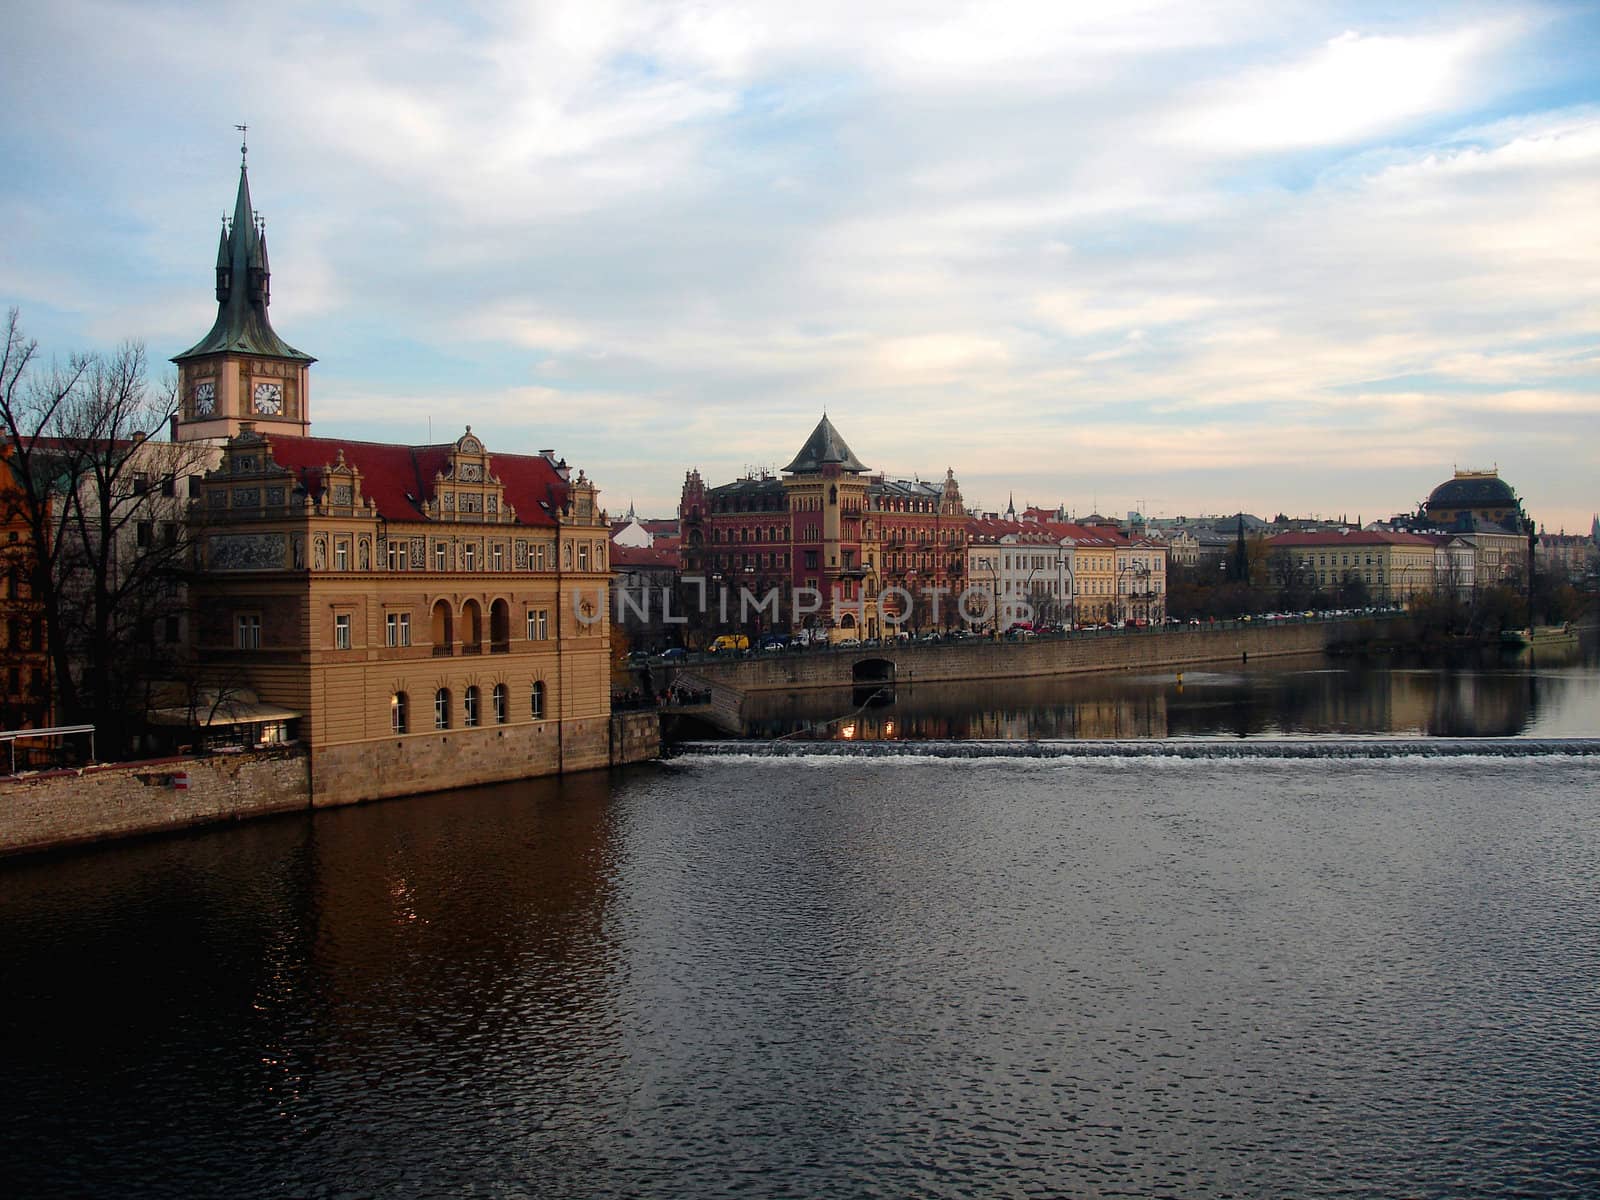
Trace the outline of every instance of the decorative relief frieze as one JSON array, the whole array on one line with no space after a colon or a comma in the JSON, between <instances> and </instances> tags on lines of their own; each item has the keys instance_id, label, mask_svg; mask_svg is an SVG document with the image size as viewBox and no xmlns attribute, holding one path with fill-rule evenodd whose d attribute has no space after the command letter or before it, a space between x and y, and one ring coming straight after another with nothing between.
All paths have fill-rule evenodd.
<instances>
[{"instance_id":1,"label":"decorative relief frieze","mask_svg":"<svg viewBox=\"0 0 1600 1200\"><path fill-rule=\"evenodd\" d=\"M214 570L280 570L284 564L284 540L282 534L215 534L208 541L209 567Z\"/></svg>"},{"instance_id":2,"label":"decorative relief frieze","mask_svg":"<svg viewBox=\"0 0 1600 1200\"><path fill-rule=\"evenodd\" d=\"M333 505L349 507L353 504L353 484L334 484L331 490Z\"/></svg>"}]
</instances>

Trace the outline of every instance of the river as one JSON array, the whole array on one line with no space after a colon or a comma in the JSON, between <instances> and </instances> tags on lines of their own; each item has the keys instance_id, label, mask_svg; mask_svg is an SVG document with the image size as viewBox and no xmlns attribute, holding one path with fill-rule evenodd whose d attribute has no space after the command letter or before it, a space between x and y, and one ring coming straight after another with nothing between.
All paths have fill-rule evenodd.
<instances>
[{"instance_id":1,"label":"river","mask_svg":"<svg viewBox=\"0 0 1600 1200\"><path fill-rule=\"evenodd\" d=\"M644 768L434 795L0 865L0 1004L6 1039L0 1167L12 1195L405 1197L1592 1196L1600 1192L1600 757L1353 758L847 758L820 747L797 760L691 755ZM1478 713L1495 737L1600 737L1600 673L1589 651L1573 664L1365 667L1300 663L1223 673L1231 682L1104 679L1099 698L1116 710L1126 699L1165 736L1238 737L1243 692L1300 696L1303 671L1345 673L1318 690L1348 716L1318 729L1302 703L1245 705L1248 740L1453 731L1425 714ZM1058 729L1059 713L1011 725L977 698L965 728ZM1041 708L1097 704L1093 680ZM1201 701L1213 685L1227 693L1223 716Z\"/></svg>"}]
</instances>

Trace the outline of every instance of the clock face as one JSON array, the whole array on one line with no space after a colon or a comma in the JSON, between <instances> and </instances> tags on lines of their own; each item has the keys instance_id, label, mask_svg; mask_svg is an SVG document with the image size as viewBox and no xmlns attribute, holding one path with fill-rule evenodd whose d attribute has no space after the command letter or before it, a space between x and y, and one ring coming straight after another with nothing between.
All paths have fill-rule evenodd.
<instances>
[{"instance_id":1,"label":"clock face","mask_svg":"<svg viewBox=\"0 0 1600 1200\"><path fill-rule=\"evenodd\" d=\"M255 412L264 415L278 415L282 409L282 386L274 383L260 383L255 386L253 393L253 403Z\"/></svg>"},{"instance_id":2,"label":"clock face","mask_svg":"<svg viewBox=\"0 0 1600 1200\"><path fill-rule=\"evenodd\" d=\"M194 398L194 411L197 416L211 415L215 409L215 382L202 382L195 385Z\"/></svg>"}]
</instances>

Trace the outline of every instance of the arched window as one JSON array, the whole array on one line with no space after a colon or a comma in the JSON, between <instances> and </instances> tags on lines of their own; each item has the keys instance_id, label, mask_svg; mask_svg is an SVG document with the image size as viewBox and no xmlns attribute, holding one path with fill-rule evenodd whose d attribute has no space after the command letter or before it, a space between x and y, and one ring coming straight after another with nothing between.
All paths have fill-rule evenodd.
<instances>
[{"instance_id":1,"label":"arched window","mask_svg":"<svg viewBox=\"0 0 1600 1200\"><path fill-rule=\"evenodd\" d=\"M494 716L496 723L501 724L506 723L508 719L508 692L505 683L495 684L492 694L492 700Z\"/></svg>"},{"instance_id":2,"label":"arched window","mask_svg":"<svg viewBox=\"0 0 1600 1200\"><path fill-rule=\"evenodd\" d=\"M475 685L467 688L464 694L464 727L476 727L479 722L479 690Z\"/></svg>"},{"instance_id":3,"label":"arched window","mask_svg":"<svg viewBox=\"0 0 1600 1200\"><path fill-rule=\"evenodd\" d=\"M535 720L543 720L545 705L545 684L541 681L535 681L532 686L531 693L531 717Z\"/></svg>"},{"instance_id":4,"label":"arched window","mask_svg":"<svg viewBox=\"0 0 1600 1200\"><path fill-rule=\"evenodd\" d=\"M397 692L391 696L391 724L392 732L396 734L404 734L408 732L408 695L404 692Z\"/></svg>"},{"instance_id":5,"label":"arched window","mask_svg":"<svg viewBox=\"0 0 1600 1200\"><path fill-rule=\"evenodd\" d=\"M435 729L448 729L450 718L450 693L448 689L441 688L436 691L435 700Z\"/></svg>"},{"instance_id":6,"label":"arched window","mask_svg":"<svg viewBox=\"0 0 1600 1200\"><path fill-rule=\"evenodd\" d=\"M480 608L476 600L468 599L463 603L461 612L462 622L462 634L463 652L468 653L476 653L481 651L482 620Z\"/></svg>"}]
</instances>

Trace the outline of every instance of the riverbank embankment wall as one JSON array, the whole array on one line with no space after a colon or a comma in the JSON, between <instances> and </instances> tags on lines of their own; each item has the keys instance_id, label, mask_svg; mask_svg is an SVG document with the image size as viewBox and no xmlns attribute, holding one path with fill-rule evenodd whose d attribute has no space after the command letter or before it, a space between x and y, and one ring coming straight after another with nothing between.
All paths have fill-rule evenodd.
<instances>
[{"instance_id":1,"label":"riverbank embankment wall","mask_svg":"<svg viewBox=\"0 0 1600 1200\"><path fill-rule=\"evenodd\" d=\"M43 851L326 807L510 780L618 766L661 757L660 719L654 710L614 714L598 731L586 727L571 734L574 752L562 760L554 749L556 722L549 722L549 753L518 761L506 752L505 740L470 746L478 753L457 755L441 763L432 737L415 741L419 754L433 751L425 766L407 775L364 767L344 755L320 756L310 747L289 747L252 753L178 757L38 773L0 781L0 856Z\"/></svg>"}]
</instances>

